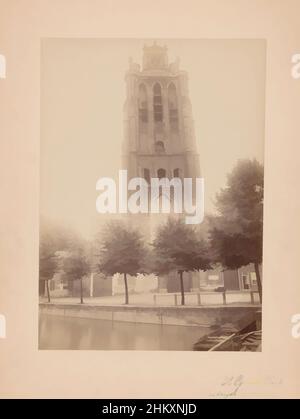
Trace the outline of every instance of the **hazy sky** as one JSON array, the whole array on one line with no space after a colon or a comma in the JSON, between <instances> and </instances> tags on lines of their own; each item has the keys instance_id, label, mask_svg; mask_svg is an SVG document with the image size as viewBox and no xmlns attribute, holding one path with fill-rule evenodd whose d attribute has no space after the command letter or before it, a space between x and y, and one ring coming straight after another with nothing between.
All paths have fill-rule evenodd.
<instances>
[{"instance_id":1,"label":"hazy sky","mask_svg":"<svg viewBox=\"0 0 300 419\"><path fill-rule=\"evenodd\" d=\"M86 235L91 234L102 215L96 213L95 205L97 194L95 187L97 179L102 176L115 176L120 167L121 145L123 138L123 106L125 98L125 83L124 78L130 56L138 63L142 63L142 48L144 44L152 45L152 40L72 39L46 39L42 41L41 76L41 215L52 220L66 224ZM156 40L160 44L167 44L170 62L179 56L181 68L189 73L189 88L202 174L205 180L205 209L212 212L215 193L226 184L226 176L240 158L256 158L263 163L264 141L265 42L261 40Z\"/></svg>"}]
</instances>

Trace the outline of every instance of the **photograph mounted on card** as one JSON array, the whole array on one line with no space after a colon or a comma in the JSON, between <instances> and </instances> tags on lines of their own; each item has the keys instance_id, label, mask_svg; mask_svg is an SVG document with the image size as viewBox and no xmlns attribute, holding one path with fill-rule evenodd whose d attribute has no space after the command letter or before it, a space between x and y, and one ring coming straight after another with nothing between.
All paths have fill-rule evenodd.
<instances>
[{"instance_id":1,"label":"photograph mounted on card","mask_svg":"<svg viewBox=\"0 0 300 419\"><path fill-rule=\"evenodd\" d=\"M262 40L233 39L229 40L185 39L72 39L49 38L41 40L41 98L39 284L39 349L159 350L168 351L261 351L262 332L263 266L262 248L263 240L265 82L266 43Z\"/></svg>"}]
</instances>

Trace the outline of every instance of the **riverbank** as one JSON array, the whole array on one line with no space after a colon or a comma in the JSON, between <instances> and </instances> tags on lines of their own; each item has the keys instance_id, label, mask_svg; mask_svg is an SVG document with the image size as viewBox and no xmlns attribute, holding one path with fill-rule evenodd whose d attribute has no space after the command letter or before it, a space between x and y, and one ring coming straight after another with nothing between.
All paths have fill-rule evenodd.
<instances>
[{"instance_id":1,"label":"riverbank","mask_svg":"<svg viewBox=\"0 0 300 419\"><path fill-rule=\"evenodd\" d=\"M157 306L117 305L107 305L103 306L90 304L66 303L56 303L40 303L39 307L41 314L88 319L108 320L112 322L122 322L152 324L165 325L192 326L211 327L217 325L223 325L227 323L234 324L237 328L242 328L249 322L256 320L261 321L260 305L246 305L240 304L236 305L216 306Z\"/></svg>"},{"instance_id":2,"label":"riverbank","mask_svg":"<svg viewBox=\"0 0 300 419\"><path fill-rule=\"evenodd\" d=\"M157 304L159 306L174 306L175 304L174 297L176 293L161 293L157 294L148 292L150 293L131 293L129 296L129 301L130 305L139 306L153 306ZM251 300L251 296L249 291L226 291L226 305L259 305L259 297L257 292L253 292L253 303ZM96 297L84 296L84 302L90 305L111 306L118 305L120 306L124 304L125 298L124 294L115 294L117 295L98 296ZM217 305L215 306L223 305L223 292L208 292L200 291L201 305L210 306ZM51 302L54 303L76 304L80 301L80 297L62 296L57 296L51 295ZM186 306L195 306L199 305L198 293L194 292L186 292L185 294ZM40 297L40 302L47 302L47 297ZM180 293L177 293L178 300L180 303Z\"/></svg>"}]
</instances>

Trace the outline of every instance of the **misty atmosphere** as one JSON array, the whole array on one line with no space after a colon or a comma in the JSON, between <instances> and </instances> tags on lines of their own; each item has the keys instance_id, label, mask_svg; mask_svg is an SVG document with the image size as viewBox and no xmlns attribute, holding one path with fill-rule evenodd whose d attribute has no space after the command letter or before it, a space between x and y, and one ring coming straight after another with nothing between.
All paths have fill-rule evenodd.
<instances>
[{"instance_id":1,"label":"misty atmosphere","mask_svg":"<svg viewBox=\"0 0 300 419\"><path fill-rule=\"evenodd\" d=\"M263 296L262 258L264 174L263 164L264 122L265 46L264 41L185 40L46 40L42 42L40 247L39 260L39 349L159 350L206 351L261 351L261 311ZM96 212L96 183L101 176L116 179L119 169L127 170L129 179L142 178L151 194L151 179L204 179L204 220L199 224L185 224L185 214L176 214L171 204L170 213L100 214ZM160 200L167 193L162 184Z\"/></svg>"}]
</instances>

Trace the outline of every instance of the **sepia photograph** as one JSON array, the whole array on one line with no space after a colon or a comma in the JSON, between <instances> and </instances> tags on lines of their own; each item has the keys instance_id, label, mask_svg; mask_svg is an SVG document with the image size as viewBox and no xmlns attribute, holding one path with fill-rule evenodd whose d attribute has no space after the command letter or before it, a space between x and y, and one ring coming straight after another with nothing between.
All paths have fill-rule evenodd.
<instances>
[{"instance_id":1,"label":"sepia photograph","mask_svg":"<svg viewBox=\"0 0 300 419\"><path fill-rule=\"evenodd\" d=\"M262 351L263 273L263 230L266 42L259 39L117 39L43 38L41 42L41 105L39 265L39 349L97 350L200 351L258 352Z\"/></svg>"},{"instance_id":2,"label":"sepia photograph","mask_svg":"<svg viewBox=\"0 0 300 419\"><path fill-rule=\"evenodd\" d=\"M67 404L67 414L76 417L169 415L194 416L202 413L202 399L300 399L299 345L300 341L299 219L300 208L299 173L300 42L300 0L198 0L153 2L137 0L0 0L0 195L0 399L45 399L60 403L55 412L62 413L61 401Z\"/></svg>"}]
</instances>

